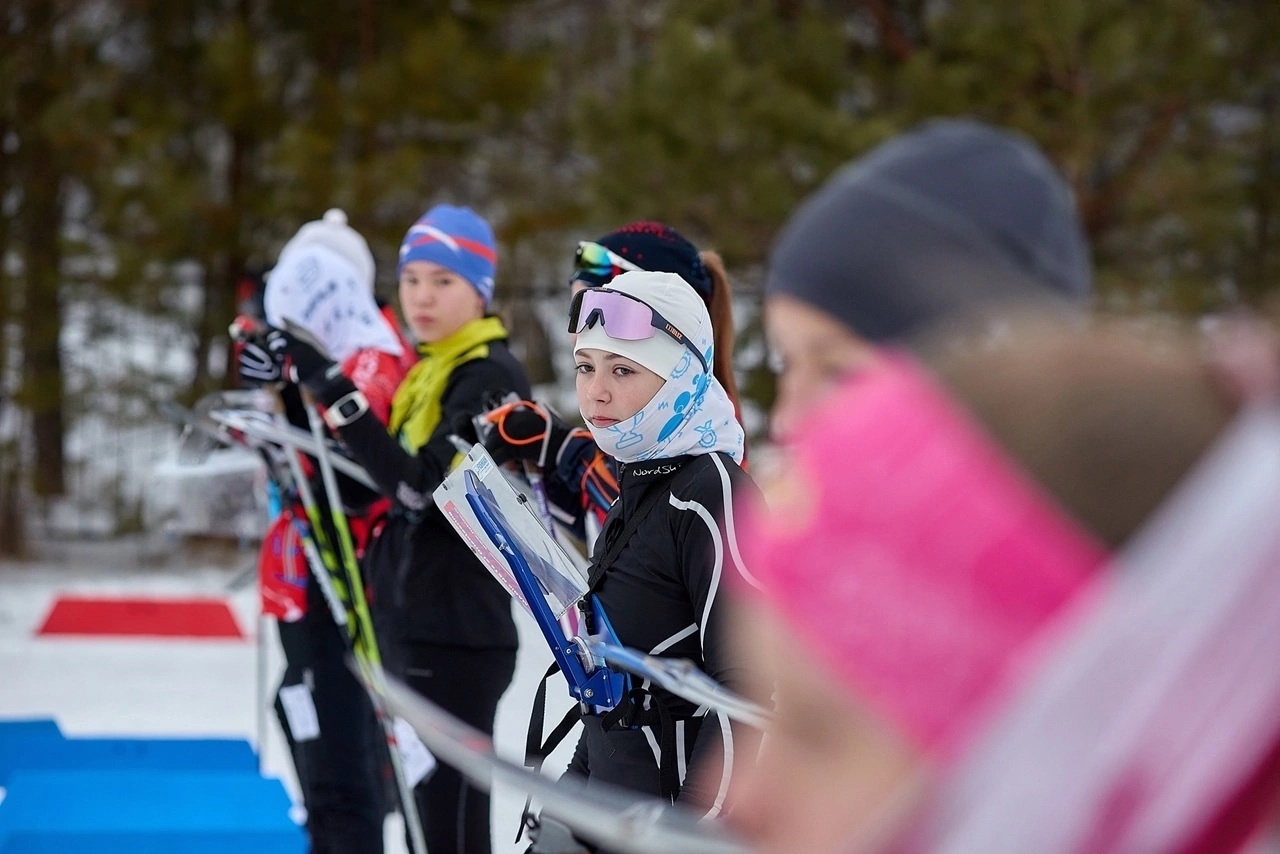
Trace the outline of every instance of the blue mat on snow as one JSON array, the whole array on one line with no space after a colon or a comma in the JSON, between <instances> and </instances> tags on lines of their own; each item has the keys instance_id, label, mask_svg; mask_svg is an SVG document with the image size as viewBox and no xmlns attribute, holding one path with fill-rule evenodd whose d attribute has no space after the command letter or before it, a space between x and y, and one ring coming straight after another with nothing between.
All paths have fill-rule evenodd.
<instances>
[{"instance_id":1,"label":"blue mat on snow","mask_svg":"<svg viewBox=\"0 0 1280 854\"><path fill-rule=\"evenodd\" d=\"M113 770L239 771L257 774L257 758L246 739L148 738L65 738L55 729L53 734L39 727L15 727L9 723L0 723L0 787L6 786L14 773L27 770L69 771L78 770Z\"/></svg>"},{"instance_id":2,"label":"blue mat on snow","mask_svg":"<svg viewBox=\"0 0 1280 854\"><path fill-rule=\"evenodd\" d=\"M0 809L0 854L48 854L77 851L113 854L304 854L307 847L304 831L289 819L290 800L281 783L244 772L127 770L95 771L17 771L12 777Z\"/></svg>"},{"instance_id":3,"label":"blue mat on snow","mask_svg":"<svg viewBox=\"0 0 1280 854\"><path fill-rule=\"evenodd\" d=\"M64 740L64 736L55 720L48 718L37 719L8 719L0 720L0 764L5 757L29 744L54 742Z\"/></svg>"}]
</instances>

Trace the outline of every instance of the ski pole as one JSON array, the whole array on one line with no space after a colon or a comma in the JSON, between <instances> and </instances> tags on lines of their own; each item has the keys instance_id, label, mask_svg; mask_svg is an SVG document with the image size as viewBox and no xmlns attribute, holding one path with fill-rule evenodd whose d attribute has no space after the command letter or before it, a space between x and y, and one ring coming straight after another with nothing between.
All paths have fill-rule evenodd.
<instances>
[{"instance_id":1,"label":"ski pole","mask_svg":"<svg viewBox=\"0 0 1280 854\"><path fill-rule=\"evenodd\" d=\"M309 524L309 532L295 517L294 524L298 531L305 558L312 569L312 576L320 586L322 594L335 621L350 641L351 637L347 607L342 594L336 589L332 575L337 575L337 567L332 565L332 553L326 548L330 560L325 560L317 547L317 538L327 538L320 524L318 506L301 466L300 451L286 445L286 453L296 490Z\"/></svg>"},{"instance_id":2,"label":"ski pole","mask_svg":"<svg viewBox=\"0 0 1280 854\"><path fill-rule=\"evenodd\" d=\"M213 410L209 417L221 428L234 430L254 439L282 446L289 446L312 456L316 455L315 443L311 434L290 425L269 423L246 417L241 413L228 410ZM368 474L356 462L331 450L329 459L334 469L356 481L376 491L377 487ZM334 444L326 439L326 449L334 449Z\"/></svg>"},{"instance_id":3,"label":"ski pole","mask_svg":"<svg viewBox=\"0 0 1280 854\"><path fill-rule=\"evenodd\" d=\"M337 538L336 556L344 573L348 595L355 618L356 641L371 664L380 666L381 662L371 629L371 621L356 559L354 547L345 511L342 506L333 469L324 440L324 428L319 415L311 405L305 407L312 433L316 440L316 460L326 496L330 518Z\"/></svg>"},{"instance_id":4,"label":"ski pole","mask_svg":"<svg viewBox=\"0 0 1280 854\"><path fill-rule=\"evenodd\" d=\"M256 706L255 725L258 753L258 773L264 774L264 747L267 731L267 720L266 709L269 687L267 683L267 650L265 636L265 627L269 619L260 612L257 616L257 632L255 666L255 702Z\"/></svg>"},{"instance_id":5,"label":"ski pole","mask_svg":"<svg viewBox=\"0 0 1280 854\"><path fill-rule=\"evenodd\" d=\"M357 628L355 640L358 661L365 672L365 679L373 684L373 691L380 699L386 695L386 682L361 579L349 526L338 492L336 478L330 461L321 418L313 403L305 407L312 434L316 441L316 460L325 490L333 525L337 530L341 558L346 570L348 591L351 599ZM379 714L391 748L389 754L401 799L401 808L414 854L427 854L426 844L413 793L405 771L392 718L385 714Z\"/></svg>"},{"instance_id":6,"label":"ski pole","mask_svg":"<svg viewBox=\"0 0 1280 854\"><path fill-rule=\"evenodd\" d=\"M282 428L273 430L254 420L235 417L235 413L221 412L222 420L245 435L273 442L284 450L295 490L308 521L294 519L306 560L336 623L340 627L364 677L363 682L379 715L402 802L401 806L414 854L425 854L425 845L413 797L398 751L398 739L383 709L380 660L366 607L359 608L353 621L346 603L351 593L338 588L355 587L360 597L357 604L363 606L363 587L356 567L345 514L334 498L337 493L331 458L327 454L327 440L312 408L306 407L313 434L297 434ZM314 453L330 503L337 536L345 535L344 567L340 568L320 514L319 506L301 464L302 442L298 439L306 439L306 450ZM264 453L264 460L279 481L283 479ZM357 469L358 480L367 480L367 474ZM344 582L342 575L344 568L348 579Z\"/></svg>"},{"instance_id":7,"label":"ski pole","mask_svg":"<svg viewBox=\"0 0 1280 854\"><path fill-rule=\"evenodd\" d=\"M302 470L299 449L290 445L287 438L282 437L297 490L312 530L323 538L322 549L329 560L323 559L314 539L296 519L305 556L335 619L343 631L363 682L372 700L389 747L388 753L395 777L407 831L414 854L422 854L426 850L412 789L409 784L398 749L399 742L383 702L384 680L370 618L359 628L352 625L347 609L336 590L330 572L336 575L339 570L320 521L318 503ZM316 458L327 496L336 496L336 483L329 457ZM330 508L334 515L335 523L345 529L350 547L350 533L341 506L330 497ZM358 569L350 573L354 563L347 565L349 578L345 586L357 586L363 600L363 588ZM309 422L314 430L319 421L311 407L307 407ZM312 449L325 449L325 443L321 440ZM346 552L354 562L354 548ZM360 614L357 610L355 619L359 622Z\"/></svg>"}]
</instances>

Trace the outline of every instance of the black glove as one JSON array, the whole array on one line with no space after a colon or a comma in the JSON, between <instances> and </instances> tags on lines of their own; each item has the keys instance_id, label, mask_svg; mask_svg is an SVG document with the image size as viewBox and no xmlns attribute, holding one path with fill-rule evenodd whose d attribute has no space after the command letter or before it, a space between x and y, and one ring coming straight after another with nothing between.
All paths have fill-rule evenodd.
<instances>
[{"instance_id":1,"label":"black glove","mask_svg":"<svg viewBox=\"0 0 1280 854\"><path fill-rule=\"evenodd\" d=\"M574 432L574 428L549 409L531 401L522 400L506 404L486 413L482 417L490 426L483 440L485 448L499 464L512 460L532 461L544 469L549 465L555 465L562 448Z\"/></svg>"},{"instance_id":2,"label":"black glove","mask_svg":"<svg viewBox=\"0 0 1280 854\"><path fill-rule=\"evenodd\" d=\"M240 379L250 384L264 385L279 382L282 378L281 368L266 346L265 337L251 337L240 339L240 351L237 358L237 371Z\"/></svg>"},{"instance_id":3,"label":"black glove","mask_svg":"<svg viewBox=\"0 0 1280 854\"><path fill-rule=\"evenodd\" d=\"M328 397L329 386L334 379L341 376L340 366L320 353L315 347L283 329L271 328L266 335L267 347L285 379L302 385L324 402Z\"/></svg>"},{"instance_id":4,"label":"black glove","mask_svg":"<svg viewBox=\"0 0 1280 854\"><path fill-rule=\"evenodd\" d=\"M448 433L468 446L472 446L481 440L477 430L476 418L465 412L456 412L448 419Z\"/></svg>"}]
</instances>

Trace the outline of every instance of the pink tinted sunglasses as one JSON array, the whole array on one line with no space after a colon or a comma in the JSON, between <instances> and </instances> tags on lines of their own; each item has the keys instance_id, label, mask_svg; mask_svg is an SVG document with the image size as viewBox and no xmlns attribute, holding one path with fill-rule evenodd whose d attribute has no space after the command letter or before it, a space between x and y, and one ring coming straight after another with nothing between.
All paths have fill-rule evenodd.
<instances>
[{"instance_id":1,"label":"pink tinted sunglasses","mask_svg":"<svg viewBox=\"0 0 1280 854\"><path fill-rule=\"evenodd\" d=\"M679 329L649 305L630 295L603 287L594 287L578 291L571 303L568 332L576 334L599 323L611 338L631 341L651 338L657 331L661 331L691 351L705 372L710 372L706 359Z\"/></svg>"}]
</instances>

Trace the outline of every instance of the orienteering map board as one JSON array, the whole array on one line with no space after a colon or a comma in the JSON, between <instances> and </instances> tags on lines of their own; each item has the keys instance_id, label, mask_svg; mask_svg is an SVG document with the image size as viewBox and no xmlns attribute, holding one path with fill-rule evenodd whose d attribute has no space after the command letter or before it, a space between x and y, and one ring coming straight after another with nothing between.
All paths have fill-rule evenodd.
<instances>
[{"instance_id":1,"label":"orienteering map board","mask_svg":"<svg viewBox=\"0 0 1280 854\"><path fill-rule=\"evenodd\" d=\"M479 497L492 516L497 519L525 560L548 606L558 619L586 592L586 581L580 569L563 549L546 531L527 499L516 491L482 446L476 444L433 493L434 500L452 526L491 573L526 610L533 613L507 560L485 531L468 500L468 492Z\"/></svg>"}]
</instances>

